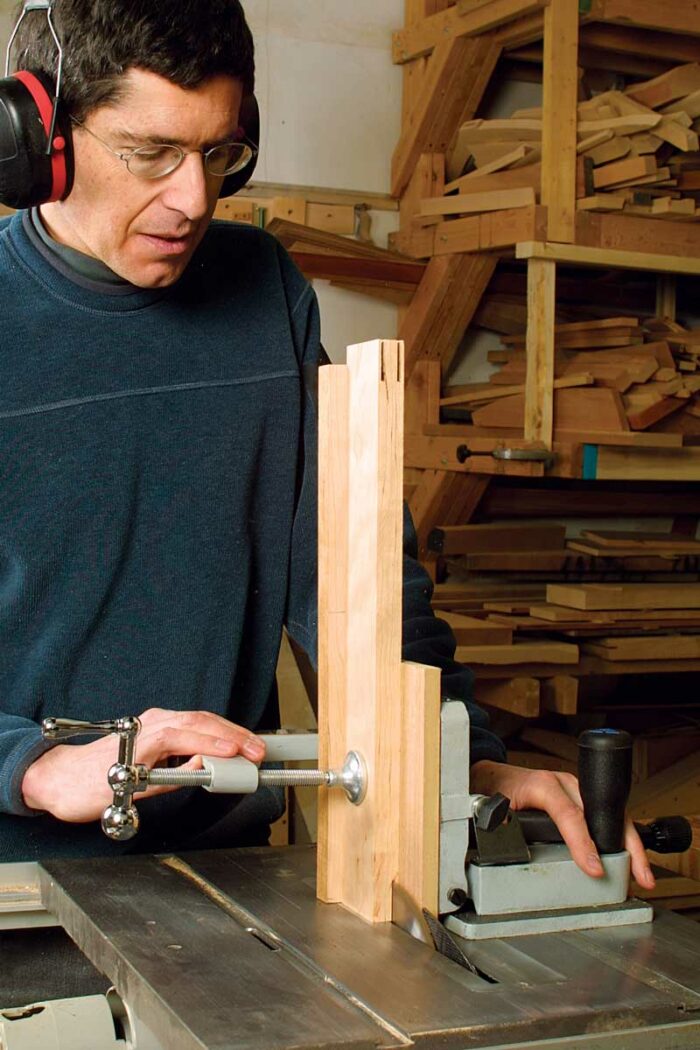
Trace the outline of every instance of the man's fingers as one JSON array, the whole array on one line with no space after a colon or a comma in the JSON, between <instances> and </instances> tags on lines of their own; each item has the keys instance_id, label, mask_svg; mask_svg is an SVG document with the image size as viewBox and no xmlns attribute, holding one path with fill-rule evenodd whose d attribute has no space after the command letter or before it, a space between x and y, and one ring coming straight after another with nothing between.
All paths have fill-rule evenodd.
<instances>
[{"instance_id":1,"label":"man's fingers","mask_svg":"<svg viewBox=\"0 0 700 1050\"><path fill-rule=\"evenodd\" d=\"M230 757L240 754L252 761L260 761L264 755L264 745L245 731L227 737L198 732L188 729L181 729L166 725L143 732L137 743L137 759L150 767L162 759L172 756L183 756L206 755Z\"/></svg>"},{"instance_id":2,"label":"man's fingers","mask_svg":"<svg viewBox=\"0 0 700 1050\"><path fill-rule=\"evenodd\" d=\"M601 877L605 873L596 848L588 830L582 810L567 798L560 808L553 798L549 811L550 815L558 827L575 863L587 874L594 877Z\"/></svg>"},{"instance_id":3,"label":"man's fingers","mask_svg":"<svg viewBox=\"0 0 700 1050\"><path fill-rule=\"evenodd\" d=\"M581 807L577 804L578 792L574 785L570 785L568 790L562 780L567 774L548 773L542 772L539 783L534 785L537 796L533 803L548 813L557 826L576 864L587 874L593 877L602 877L604 870L594 843L589 833Z\"/></svg>"},{"instance_id":4,"label":"man's fingers","mask_svg":"<svg viewBox=\"0 0 700 1050\"><path fill-rule=\"evenodd\" d=\"M637 883L647 889L653 889L655 885L655 879L651 870L644 847L632 821L627 819L625 829L625 847L630 854L631 862L631 873Z\"/></svg>"},{"instance_id":5,"label":"man's fingers","mask_svg":"<svg viewBox=\"0 0 700 1050\"><path fill-rule=\"evenodd\" d=\"M217 754L242 754L252 761L261 762L265 753L264 743L250 731L229 721L218 715L211 712L177 712L158 709L150 709L141 716L143 730L141 740L145 739L152 733L176 730L207 736L226 743L212 753ZM193 754L197 748L182 753Z\"/></svg>"}]
</instances>

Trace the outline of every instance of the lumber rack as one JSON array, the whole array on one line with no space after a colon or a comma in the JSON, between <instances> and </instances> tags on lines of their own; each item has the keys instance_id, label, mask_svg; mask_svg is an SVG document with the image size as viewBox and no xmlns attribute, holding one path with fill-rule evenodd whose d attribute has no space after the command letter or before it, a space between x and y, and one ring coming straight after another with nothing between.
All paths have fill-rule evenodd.
<instances>
[{"instance_id":1,"label":"lumber rack","mask_svg":"<svg viewBox=\"0 0 700 1050\"><path fill-rule=\"evenodd\" d=\"M392 192L400 199L401 227L392 244L404 254L429 261L411 304L402 312L399 334L406 344L409 384L417 364L437 361L443 381L453 364L465 330L472 323L500 260L522 260L526 267L529 303L523 441L512 447L552 450L556 462L547 468L493 461L493 450L507 447L504 439L476 448L473 431L439 428L434 381L416 377L407 415L407 465L415 470L455 469L468 473L600 478L661 478L685 480L700 479L700 452L645 434L626 434L614 445L612 434L596 442L570 440L558 446L554 433L554 318L557 269L561 265L651 271L659 275L658 309L674 317L674 275L700 275L700 225L691 221L661 221L636 214L579 208L583 175L577 132L579 66L618 71L636 77L662 75L675 65L697 61L700 50L700 18L691 0L664 6L626 0L493 0L478 4L470 0L408 0L405 28L394 36L394 59L404 70L403 129L392 160ZM532 189L503 191L503 208L496 203L483 213L456 218L444 213L445 161L461 126L478 114L497 69L505 63L521 68L542 63L541 163L524 170L533 172ZM505 207L511 196L530 193L517 206ZM466 445L472 454L460 461L454 454Z\"/></svg>"}]
</instances>

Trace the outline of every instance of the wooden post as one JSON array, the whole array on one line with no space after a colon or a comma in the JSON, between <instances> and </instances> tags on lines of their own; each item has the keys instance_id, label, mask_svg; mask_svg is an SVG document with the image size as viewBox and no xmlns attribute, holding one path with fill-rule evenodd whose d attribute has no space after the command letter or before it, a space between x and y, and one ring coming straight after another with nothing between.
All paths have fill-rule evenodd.
<instances>
[{"instance_id":1,"label":"wooden post","mask_svg":"<svg viewBox=\"0 0 700 1050\"><path fill-rule=\"evenodd\" d=\"M553 440L554 382L554 334L555 314L556 262L532 258L528 262L528 322L526 342L525 426L524 437L528 440L540 442L547 448L551 450Z\"/></svg>"},{"instance_id":2,"label":"wooden post","mask_svg":"<svg viewBox=\"0 0 700 1050\"><path fill-rule=\"evenodd\" d=\"M657 276L656 295L656 317L665 318L672 321L676 320L676 274L660 274Z\"/></svg>"},{"instance_id":3,"label":"wooden post","mask_svg":"<svg viewBox=\"0 0 700 1050\"><path fill-rule=\"evenodd\" d=\"M352 805L340 791L320 793L317 896L327 902L340 903L370 922L392 921L394 892L421 905L432 902L437 892L437 868L430 857L437 856L439 775L435 770L434 734L439 721L439 671L401 664L403 367L403 346L395 341L378 341L348 348L348 366L326 366L320 370L319 585L319 761L337 769L350 749L361 753L369 770L367 796L359 806Z\"/></svg>"},{"instance_id":4,"label":"wooden post","mask_svg":"<svg viewBox=\"0 0 700 1050\"><path fill-rule=\"evenodd\" d=\"M552 0L545 9L544 28L542 160L541 202L548 207L548 240L569 243L575 242L576 188L576 145L578 78L577 74L579 14L577 0Z\"/></svg>"}]
</instances>

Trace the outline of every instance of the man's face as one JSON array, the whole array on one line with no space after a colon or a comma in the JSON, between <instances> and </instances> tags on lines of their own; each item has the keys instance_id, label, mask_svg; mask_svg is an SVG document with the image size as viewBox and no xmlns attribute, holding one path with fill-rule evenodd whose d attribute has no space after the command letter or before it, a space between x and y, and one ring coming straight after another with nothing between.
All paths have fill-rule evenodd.
<instances>
[{"instance_id":1,"label":"man's face","mask_svg":"<svg viewBox=\"0 0 700 1050\"><path fill-rule=\"evenodd\" d=\"M67 201L41 206L41 215L54 239L100 260L119 275L140 288L168 287L181 276L208 226L221 189L222 178L207 173L201 153L189 153L173 173L151 181L132 176L125 164L87 131L74 126L75 185ZM124 94L119 102L95 109L85 120L86 127L116 151L124 153L136 147L159 143L176 144L186 151L207 149L235 139L242 96L242 82L226 75L215 76L195 89L184 89L153 73L134 68L124 74Z\"/></svg>"}]
</instances>

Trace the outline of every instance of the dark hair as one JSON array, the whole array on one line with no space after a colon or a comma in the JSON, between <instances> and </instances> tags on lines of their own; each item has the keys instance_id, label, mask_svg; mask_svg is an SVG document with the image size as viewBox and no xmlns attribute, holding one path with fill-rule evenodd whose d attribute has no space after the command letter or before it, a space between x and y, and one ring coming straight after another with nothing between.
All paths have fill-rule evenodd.
<instances>
[{"instance_id":1,"label":"dark hair","mask_svg":"<svg viewBox=\"0 0 700 1050\"><path fill-rule=\"evenodd\" d=\"M252 36L239 0L54 0L53 21L64 50L62 97L66 108L78 119L84 119L91 110L119 99L122 91L121 78L130 68L138 68L155 73L184 88L197 87L212 76L225 74L242 81L245 95L252 93L254 86L254 48ZM16 66L42 72L55 79L57 71L57 53L44 11L36 11L25 16L15 42Z\"/></svg>"}]
</instances>

